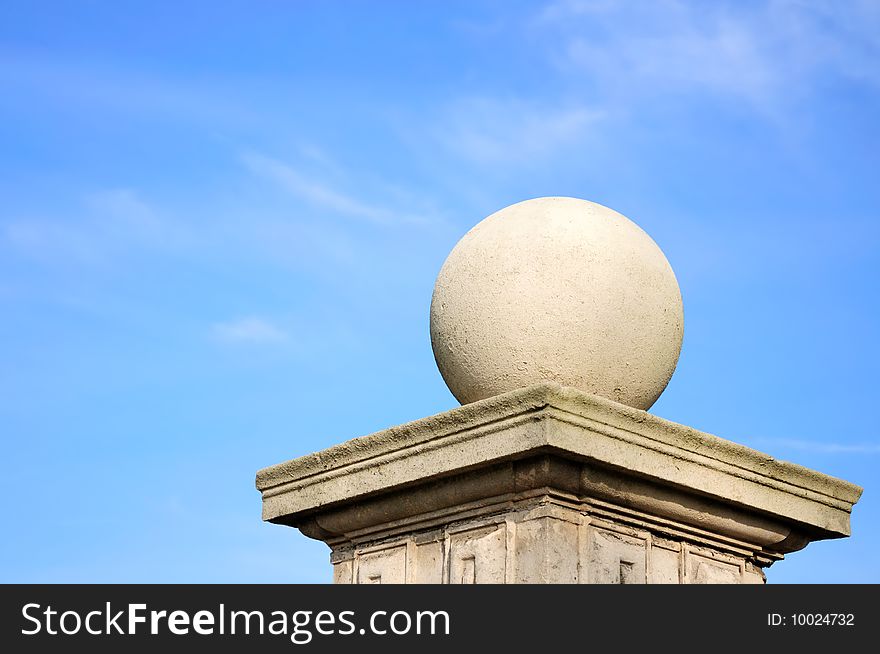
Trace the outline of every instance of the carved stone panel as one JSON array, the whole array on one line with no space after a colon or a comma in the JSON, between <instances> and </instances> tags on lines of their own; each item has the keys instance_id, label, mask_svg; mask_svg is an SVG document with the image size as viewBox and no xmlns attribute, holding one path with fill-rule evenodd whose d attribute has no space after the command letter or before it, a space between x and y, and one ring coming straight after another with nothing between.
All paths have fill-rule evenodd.
<instances>
[{"instance_id":1,"label":"carved stone panel","mask_svg":"<svg viewBox=\"0 0 880 654\"><path fill-rule=\"evenodd\" d=\"M473 513L466 518L426 529L408 531L378 542L345 543L333 553L334 583L442 583L459 584L512 583L669 584L764 583L763 572L742 551L699 535L675 534L675 528L667 521L660 529L630 513L614 514L606 502L591 515L590 508L537 496L507 509L487 514Z\"/></svg>"},{"instance_id":2,"label":"carved stone panel","mask_svg":"<svg viewBox=\"0 0 880 654\"><path fill-rule=\"evenodd\" d=\"M680 546L673 550L669 545L665 546L654 543L650 550L650 564L649 583L656 584L679 584L681 578L680 574L681 562L681 550Z\"/></svg>"},{"instance_id":3,"label":"carved stone panel","mask_svg":"<svg viewBox=\"0 0 880 654\"><path fill-rule=\"evenodd\" d=\"M443 584L443 572L444 550L442 539L413 545L413 569L410 575L410 582L421 584Z\"/></svg>"},{"instance_id":4,"label":"carved stone panel","mask_svg":"<svg viewBox=\"0 0 880 654\"><path fill-rule=\"evenodd\" d=\"M589 583L622 584L646 584L646 541L604 529L592 528L592 545L588 567Z\"/></svg>"},{"instance_id":5,"label":"carved stone panel","mask_svg":"<svg viewBox=\"0 0 880 654\"><path fill-rule=\"evenodd\" d=\"M399 584L406 583L406 544L359 554L357 558L357 584Z\"/></svg>"},{"instance_id":6,"label":"carved stone panel","mask_svg":"<svg viewBox=\"0 0 880 654\"><path fill-rule=\"evenodd\" d=\"M516 525L515 536L516 583L578 583L578 543L577 524L551 517L542 517L521 522Z\"/></svg>"},{"instance_id":7,"label":"carved stone panel","mask_svg":"<svg viewBox=\"0 0 880 654\"><path fill-rule=\"evenodd\" d=\"M505 583L506 539L505 523L501 523L455 533L450 535L449 540L448 582L452 584Z\"/></svg>"},{"instance_id":8,"label":"carved stone panel","mask_svg":"<svg viewBox=\"0 0 880 654\"><path fill-rule=\"evenodd\" d=\"M742 572L739 565L689 552L687 576L688 583L697 584L735 584L742 583Z\"/></svg>"}]
</instances>

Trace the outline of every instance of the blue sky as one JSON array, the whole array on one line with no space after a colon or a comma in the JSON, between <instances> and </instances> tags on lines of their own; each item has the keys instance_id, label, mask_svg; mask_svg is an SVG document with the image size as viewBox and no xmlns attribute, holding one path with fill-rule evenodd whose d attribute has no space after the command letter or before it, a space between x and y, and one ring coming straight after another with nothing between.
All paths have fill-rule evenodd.
<instances>
[{"instance_id":1,"label":"blue sky","mask_svg":"<svg viewBox=\"0 0 880 654\"><path fill-rule=\"evenodd\" d=\"M547 195L579 196L610 206L640 224L664 250L680 281L685 309L685 336L679 368L652 412L865 486L849 540L816 543L767 570L772 582L880 582L877 420L880 251L880 5L876 2L336 2L3 2L0 6L0 425L1 582L329 582L327 547L287 528L261 523L255 470L370 432L457 406L433 363L426 320L434 278L455 241L484 216L522 199Z\"/></svg>"}]
</instances>

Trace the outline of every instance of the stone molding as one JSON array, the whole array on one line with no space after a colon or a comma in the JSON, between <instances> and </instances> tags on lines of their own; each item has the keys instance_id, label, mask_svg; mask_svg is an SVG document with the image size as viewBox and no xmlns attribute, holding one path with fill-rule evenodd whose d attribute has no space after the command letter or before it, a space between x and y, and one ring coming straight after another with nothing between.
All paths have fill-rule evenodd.
<instances>
[{"instance_id":1,"label":"stone molding","mask_svg":"<svg viewBox=\"0 0 880 654\"><path fill-rule=\"evenodd\" d=\"M372 577L413 579L420 576L395 553L398 546L410 556L427 542L447 543L434 558L433 579L456 579L459 562L448 547L455 529L481 529L476 523L506 524L505 551L482 552L486 561L518 551L516 538L509 544L510 526L530 521L522 517L537 507L553 507L560 515L541 518L559 532L561 523L581 525L592 534L604 522L642 535L627 535L644 545L644 570L650 570L652 545L679 553L676 576L666 564L666 577L692 581L700 575L686 565L686 552L711 552L739 570L738 575L723 575L715 568L705 568L702 579L756 580L754 571L815 540L847 536L850 532L850 513L862 490L857 486L732 442L575 389L545 382L342 443L328 449L258 471L257 487L263 494L263 519L292 526L330 545L340 581L346 577L344 561L351 561L353 580L361 556L388 563ZM588 578L652 578L626 556L615 574L598 573L602 566L560 541L554 545L580 573L564 577L572 582ZM500 581L542 575L513 567Z\"/></svg>"},{"instance_id":2,"label":"stone molding","mask_svg":"<svg viewBox=\"0 0 880 654\"><path fill-rule=\"evenodd\" d=\"M337 547L331 556L334 572L334 583L432 583L436 584L509 583L600 583L623 584L665 583L764 583L764 573L747 555L725 546L720 548L711 538L701 542L657 534L636 516L619 514L609 507L594 506L591 512L585 513L578 507L545 496L521 500L503 512L474 517L376 542Z\"/></svg>"}]
</instances>

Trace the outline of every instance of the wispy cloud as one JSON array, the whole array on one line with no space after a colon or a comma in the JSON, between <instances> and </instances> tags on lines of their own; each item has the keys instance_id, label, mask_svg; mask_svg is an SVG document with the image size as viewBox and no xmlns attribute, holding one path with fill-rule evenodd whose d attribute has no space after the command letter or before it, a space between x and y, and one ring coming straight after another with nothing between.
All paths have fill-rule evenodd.
<instances>
[{"instance_id":1,"label":"wispy cloud","mask_svg":"<svg viewBox=\"0 0 880 654\"><path fill-rule=\"evenodd\" d=\"M134 189L120 188L99 190L85 194L80 204L73 204L63 218L25 218L9 220L2 228L0 237L16 250L34 259L53 262L71 262L87 264L100 264L123 252L142 247L165 249L178 246L185 236L181 228L164 219Z\"/></svg>"},{"instance_id":2,"label":"wispy cloud","mask_svg":"<svg viewBox=\"0 0 880 654\"><path fill-rule=\"evenodd\" d=\"M869 0L849 2L774 0L751 2L701 2L697 0L560 0L535 6L523 13L512 12L500 23L493 18L480 25L469 23L459 27L462 37L508 47L513 38L526 45L535 67L543 67L547 82L528 93L487 83L483 96L463 95L442 107L428 130L439 149L491 173L497 170L508 174L518 168L611 160L639 133L656 133L656 125L683 127L688 134L694 110L706 101L719 111L756 115L790 138L789 148L796 146L804 104L828 88L828 80L880 85L880 5ZM421 116L410 131L414 147L425 148ZM455 183L467 186L467 177Z\"/></svg>"},{"instance_id":3,"label":"wispy cloud","mask_svg":"<svg viewBox=\"0 0 880 654\"><path fill-rule=\"evenodd\" d=\"M710 3L662 0L656 2L563 0L545 7L534 19L531 27L546 38L559 63L568 70L579 71L601 86L604 95L650 98L674 97L683 92L705 93L737 98L756 108L772 112L777 104L802 96L825 72L880 84L880 8L873 2L804 2Z\"/></svg>"},{"instance_id":4,"label":"wispy cloud","mask_svg":"<svg viewBox=\"0 0 880 654\"><path fill-rule=\"evenodd\" d=\"M365 201L335 187L327 182L307 175L289 163L257 153L246 153L241 158L251 172L273 182L292 195L303 200L315 208L321 209L376 225L385 226L400 224L426 224L436 221L433 217L408 211L395 209Z\"/></svg>"},{"instance_id":5,"label":"wispy cloud","mask_svg":"<svg viewBox=\"0 0 880 654\"><path fill-rule=\"evenodd\" d=\"M118 188L97 191L87 194L85 198L86 205L96 212L110 216L137 228L154 229L159 223L155 210L144 201L135 190L127 188Z\"/></svg>"},{"instance_id":6,"label":"wispy cloud","mask_svg":"<svg viewBox=\"0 0 880 654\"><path fill-rule=\"evenodd\" d=\"M229 344L247 344L266 345L283 343L288 340L289 336L285 330L267 319L251 316L224 322L218 322L211 326L210 332L213 338L221 342Z\"/></svg>"},{"instance_id":7,"label":"wispy cloud","mask_svg":"<svg viewBox=\"0 0 880 654\"><path fill-rule=\"evenodd\" d=\"M58 221L39 219L21 219L7 222L2 228L2 240L15 251L31 259L47 263L67 262L71 261L82 264L98 264L104 257L103 250L92 237L75 227Z\"/></svg>"},{"instance_id":8,"label":"wispy cloud","mask_svg":"<svg viewBox=\"0 0 880 654\"><path fill-rule=\"evenodd\" d=\"M773 66L752 33L737 21L719 21L702 30L685 20L673 33L640 35L621 35L611 45L586 38L574 38L568 43L567 53L572 62L608 85L625 80L629 89L645 92L663 85L673 92L690 89L697 89L742 97L754 103L763 103L772 95L780 91L780 71Z\"/></svg>"},{"instance_id":9,"label":"wispy cloud","mask_svg":"<svg viewBox=\"0 0 880 654\"><path fill-rule=\"evenodd\" d=\"M793 439L775 438L773 439L760 439L754 442L760 446L771 447L777 447L806 452L824 454L846 454L867 455L880 454L880 444L859 444L837 443Z\"/></svg>"},{"instance_id":10,"label":"wispy cloud","mask_svg":"<svg viewBox=\"0 0 880 654\"><path fill-rule=\"evenodd\" d=\"M483 97L459 100L448 107L435 133L437 142L469 160L483 164L534 162L582 139L604 116L604 112L584 106L575 105L566 107L546 106L518 99L501 100L496 98Z\"/></svg>"}]
</instances>

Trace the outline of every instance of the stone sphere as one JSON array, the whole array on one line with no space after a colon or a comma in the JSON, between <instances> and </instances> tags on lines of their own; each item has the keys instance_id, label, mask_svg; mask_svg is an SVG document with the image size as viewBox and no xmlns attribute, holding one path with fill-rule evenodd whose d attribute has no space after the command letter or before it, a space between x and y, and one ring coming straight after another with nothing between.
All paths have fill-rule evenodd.
<instances>
[{"instance_id":1,"label":"stone sphere","mask_svg":"<svg viewBox=\"0 0 880 654\"><path fill-rule=\"evenodd\" d=\"M430 311L431 342L437 364L448 387L462 405L543 381L554 381L640 409L648 409L663 392L677 364L683 336L683 310L678 282L663 252L641 228L624 216L602 205L579 199L563 197L544 197L513 204L483 219L458 242L446 260L436 280Z\"/></svg>"}]
</instances>

